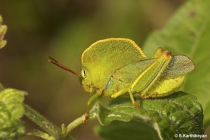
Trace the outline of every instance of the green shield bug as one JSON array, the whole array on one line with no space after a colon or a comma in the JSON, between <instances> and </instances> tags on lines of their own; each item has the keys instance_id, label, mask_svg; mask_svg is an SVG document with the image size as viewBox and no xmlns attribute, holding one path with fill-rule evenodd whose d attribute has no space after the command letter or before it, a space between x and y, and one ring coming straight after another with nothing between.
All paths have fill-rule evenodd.
<instances>
[{"instance_id":1,"label":"green shield bug","mask_svg":"<svg viewBox=\"0 0 210 140\"><path fill-rule=\"evenodd\" d=\"M110 38L108 39L100 40L94 43L84 51L81 58L82 64L82 69L80 74L75 73L75 72L61 64L51 57L48 57L50 62L55 64L60 67L74 74L79 76L80 81L83 88L92 95L89 99L87 105L87 111L85 117L85 122L88 117L90 106L102 95L111 97L112 98L116 98L122 95L126 95L130 97L132 104L136 107L141 107L136 103L134 98L151 98L162 97L170 95L182 85L184 81L185 75L190 72L194 69L194 65L192 61L187 56L181 55L177 55L173 56L170 51L165 50L159 47L155 52L152 58L146 58L146 57L140 47L133 41L129 39L121 38Z\"/></svg>"}]
</instances>

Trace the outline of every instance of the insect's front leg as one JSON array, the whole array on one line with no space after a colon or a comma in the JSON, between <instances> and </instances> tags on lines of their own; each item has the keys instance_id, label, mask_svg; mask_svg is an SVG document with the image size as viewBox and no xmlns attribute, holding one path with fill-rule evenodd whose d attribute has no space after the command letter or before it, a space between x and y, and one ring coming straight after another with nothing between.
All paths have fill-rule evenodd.
<instances>
[{"instance_id":1,"label":"insect's front leg","mask_svg":"<svg viewBox=\"0 0 210 140\"><path fill-rule=\"evenodd\" d=\"M84 122L85 124L88 119L89 117L89 111L94 104L98 99L101 94L97 93L94 93L89 99L87 103L87 109L85 115Z\"/></svg>"}]
</instances>

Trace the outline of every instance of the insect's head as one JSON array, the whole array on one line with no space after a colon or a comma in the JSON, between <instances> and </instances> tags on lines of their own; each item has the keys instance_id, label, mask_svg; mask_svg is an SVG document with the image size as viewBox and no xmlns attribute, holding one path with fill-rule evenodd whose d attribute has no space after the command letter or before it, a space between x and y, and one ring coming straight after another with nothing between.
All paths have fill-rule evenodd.
<instances>
[{"instance_id":1,"label":"insect's head","mask_svg":"<svg viewBox=\"0 0 210 140\"><path fill-rule=\"evenodd\" d=\"M82 86L86 92L92 93L94 90L94 88L91 82L91 78L88 71L85 67L83 67L79 76L79 79Z\"/></svg>"},{"instance_id":2,"label":"insect's head","mask_svg":"<svg viewBox=\"0 0 210 140\"><path fill-rule=\"evenodd\" d=\"M79 77L80 82L85 91L90 93L94 92L100 88L96 88L95 86L93 86L91 79L90 74L86 68L84 67L83 66L80 74L78 74L72 70L60 63L56 60L53 58L49 56L48 55L49 60L48 61L67 71L68 71L73 74Z\"/></svg>"}]
</instances>

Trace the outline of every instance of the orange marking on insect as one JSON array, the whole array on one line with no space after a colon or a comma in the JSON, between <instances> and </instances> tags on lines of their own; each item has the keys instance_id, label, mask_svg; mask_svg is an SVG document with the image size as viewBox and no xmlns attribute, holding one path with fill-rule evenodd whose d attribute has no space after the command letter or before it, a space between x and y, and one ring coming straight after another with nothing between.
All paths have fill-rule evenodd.
<instances>
[{"instance_id":1,"label":"orange marking on insect","mask_svg":"<svg viewBox=\"0 0 210 140\"><path fill-rule=\"evenodd\" d=\"M161 54L166 58L164 59L169 59L171 56L171 52L166 50L167 51L165 51Z\"/></svg>"}]
</instances>

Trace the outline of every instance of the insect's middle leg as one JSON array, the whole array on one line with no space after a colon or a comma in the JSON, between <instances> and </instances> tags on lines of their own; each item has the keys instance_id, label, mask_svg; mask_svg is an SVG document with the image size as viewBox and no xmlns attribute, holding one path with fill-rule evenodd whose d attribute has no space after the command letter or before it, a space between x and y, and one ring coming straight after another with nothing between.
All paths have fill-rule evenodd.
<instances>
[{"instance_id":1,"label":"insect's middle leg","mask_svg":"<svg viewBox=\"0 0 210 140\"><path fill-rule=\"evenodd\" d=\"M125 88L121 90L120 90L117 92L112 94L111 96L112 98L116 98L130 91L128 90L130 89Z\"/></svg>"},{"instance_id":2,"label":"insect's middle leg","mask_svg":"<svg viewBox=\"0 0 210 140\"><path fill-rule=\"evenodd\" d=\"M131 90L127 88L126 88L124 89L123 89L111 95L112 98L117 98L117 97L126 93L129 93L129 96L133 105L137 108L138 108L141 106L137 103L136 102L134 99L134 98L133 94Z\"/></svg>"},{"instance_id":3,"label":"insect's middle leg","mask_svg":"<svg viewBox=\"0 0 210 140\"><path fill-rule=\"evenodd\" d=\"M136 102L134 99L134 98L133 94L131 90L129 90L129 95L132 103L136 108L140 108L140 105L137 103Z\"/></svg>"}]
</instances>

